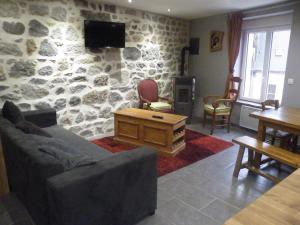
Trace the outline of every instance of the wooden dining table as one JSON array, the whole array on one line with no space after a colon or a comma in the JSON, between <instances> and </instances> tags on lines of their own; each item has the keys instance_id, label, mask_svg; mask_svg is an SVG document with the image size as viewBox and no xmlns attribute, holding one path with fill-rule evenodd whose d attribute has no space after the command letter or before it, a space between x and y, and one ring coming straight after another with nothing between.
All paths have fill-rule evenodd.
<instances>
[{"instance_id":1,"label":"wooden dining table","mask_svg":"<svg viewBox=\"0 0 300 225\"><path fill-rule=\"evenodd\" d=\"M250 117L257 118L259 121L257 139L261 141L265 141L266 135L266 129L268 128L272 128L278 130L285 131L289 133L293 134L297 136L300 136L300 108L286 107L282 107L278 109L271 109L263 111L257 111L250 114ZM261 156L260 154L256 154L254 161L254 163L258 166L260 162Z\"/></svg>"},{"instance_id":2,"label":"wooden dining table","mask_svg":"<svg viewBox=\"0 0 300 225\"><path fill-rule=\"evenodd\" d=\"M240 211L235 215L224 223L224 225L300 225L300 215L299 211L300 207L300 169L299 169L264 194L252 203L245 208Z\"/></svg>"}]
</instances>

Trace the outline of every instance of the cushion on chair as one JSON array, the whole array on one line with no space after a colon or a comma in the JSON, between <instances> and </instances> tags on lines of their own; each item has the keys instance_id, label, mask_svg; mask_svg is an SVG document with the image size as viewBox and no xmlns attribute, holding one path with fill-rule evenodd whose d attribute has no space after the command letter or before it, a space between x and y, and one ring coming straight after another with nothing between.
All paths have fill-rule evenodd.
<instances>
[{"instance_id":1,"label":"cushion on chair","mask_svg":"<svg viewBox=\"0 0 300 225\"><path fill-rule=\"evenodd\" d=\"M223 113L228 113L229 115L231 108L232 107L229 107L223 104L220 104L218 108L216 108L216 114ZM204 106L204 110L210 113L213 113L214 112L214 108L213 108L212 104L205 104Z\"/></svg>"},{"instance_id":2,"label":"cushion on chair","mask_svg":"<svg viewBox=\"0 0 300 225\"><path fill-rule=\"evenodd\" d=\"M161 111L170 110L172 109L172 105L168 103L164 102L151 102L150 109L154 111ZM147 105L146 103L146 107L147 109Z\"/></svg>"}]
</instances>

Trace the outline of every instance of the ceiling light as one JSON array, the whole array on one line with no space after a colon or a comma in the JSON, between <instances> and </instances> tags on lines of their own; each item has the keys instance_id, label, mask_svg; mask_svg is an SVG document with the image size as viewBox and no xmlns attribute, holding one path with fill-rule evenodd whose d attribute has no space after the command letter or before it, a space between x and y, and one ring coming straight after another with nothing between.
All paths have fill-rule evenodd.
<instances>
[{"instance_id":1,"label":"ceiling light","mask_svg":"<svg viewBox=\"0 0 300 225\"><path fill-rule=\"evenodd\" d=\"M132 0L128 0L129 3L132 3Z\"/></svg>"},{"instance_id":2,"label":"ceiling light","mask_svg":"<svg viewBox=\"0 0 300 225\"><path fill-rule=\"evenodd\" d=\"M170 8L166 11L171 12L171 9Z\"/></svg>"}]
</instances>

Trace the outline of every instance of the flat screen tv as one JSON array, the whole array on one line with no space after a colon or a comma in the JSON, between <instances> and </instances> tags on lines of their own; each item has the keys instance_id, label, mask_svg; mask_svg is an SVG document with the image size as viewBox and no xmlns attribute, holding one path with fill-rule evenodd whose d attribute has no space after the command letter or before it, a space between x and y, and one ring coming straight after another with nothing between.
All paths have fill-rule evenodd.
<instances>
[{"instance_id":1,"label":"flat screen tv","mask_svg":"<svg viewBox=\"0 0 300 225\"><path fill-rule=\"evenodd\" d=\"M119 48L124 48L125 46L125 23L105 22L101 21L85 20L84 23L85 43L85 47L90 48L104 48L108 47Z\"/></svg>"}]
</instances>

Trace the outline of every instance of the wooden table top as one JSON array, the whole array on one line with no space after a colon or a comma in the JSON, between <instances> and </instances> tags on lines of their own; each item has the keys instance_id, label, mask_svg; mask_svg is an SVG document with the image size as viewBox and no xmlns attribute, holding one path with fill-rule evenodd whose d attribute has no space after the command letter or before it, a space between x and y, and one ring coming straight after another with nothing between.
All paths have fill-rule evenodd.
<instances>
[{"instance_id":1,"label":"wooden table top","mask_svg":"<svg viewBox=\"0 0 300 225\"><path fill-rule=\"evenodd\" d=\"M300 168L263 195L250 205L239 212L233 217L226 221L224 225L300 225Z\"/></svg>"},{"instance_id":2,"label":"wooden table top","mask_svg":"<svg viewBox=\"0 0 300 225\"><path fill-rule=\"evenodd\" d=\"M126 108L117 111L113 113L117 115L121 115L135 118L148 120L155 121L162 123L175 125L176 124L182 121L187 119L187 117L185 116L178 115L174 114L157 112L153 111L140 109L136 108ZM158 118L153 118L153 116L158 116L162 117L162 119Z\"/></svg>"},{"instance_id":3,"label":"wooden table top","mask_svg":"<svg viewBox=\"0 0 300 225\"><path fill-rule=\"evenodd\" d=\"M259 112L259 111L251 113L250 116L258 119L263 121L280 124L280 125L284 126L291 127L298 129L300 129L300 108L284 107L282 107L278 109L277 110L273 109L268 110Z\"/></svg>"}]
</instances>

